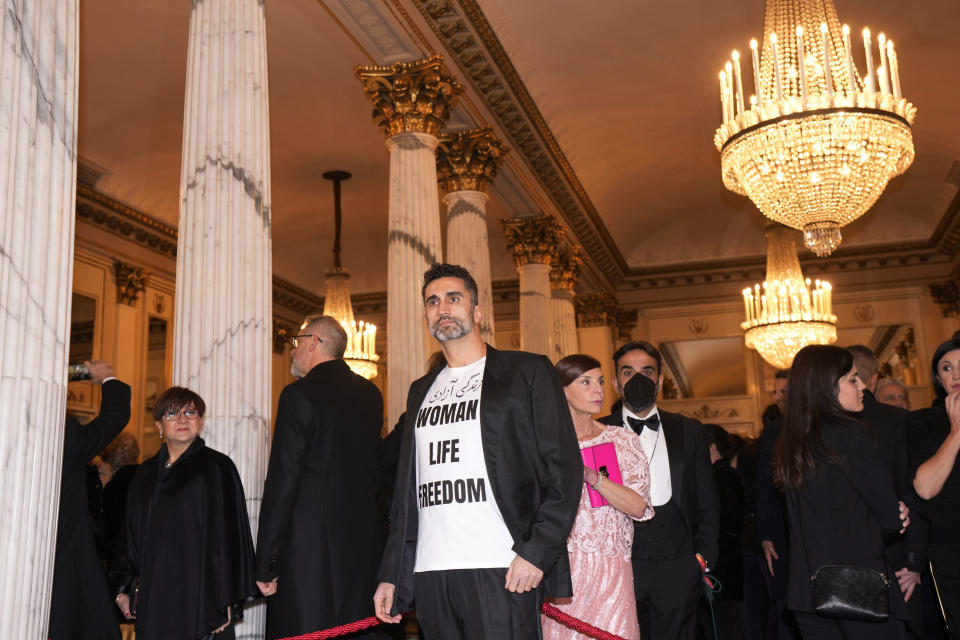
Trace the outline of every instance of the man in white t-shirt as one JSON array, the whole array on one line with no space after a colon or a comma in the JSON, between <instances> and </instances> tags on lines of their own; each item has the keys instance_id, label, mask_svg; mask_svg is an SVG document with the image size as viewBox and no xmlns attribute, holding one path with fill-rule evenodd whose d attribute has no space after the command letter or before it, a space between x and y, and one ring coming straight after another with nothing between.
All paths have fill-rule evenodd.
<instances>
[{"instance_id":1,"label":"man in white t-shirt","mask_svg":"<svg viewBox=\"0 0 960 640\"><path fill-rule=\"evenodd\" d=\"M428 640L541 638L539 610L544 595L567 597L572 595L566 542L577 512L584 469L568 407L556 371L546 357L522 352L500 352L483 342L478 327L482 317L476 283L466 268L439 263L425 273L422 293L428 330L440 343L447 365L414 382L410 388L391 519L391 530L380 569L380 583L374 596L377 617L386 622L399 622L401 612L412 608L414 597L421 631Z\"/></svg>"}]
</instances>

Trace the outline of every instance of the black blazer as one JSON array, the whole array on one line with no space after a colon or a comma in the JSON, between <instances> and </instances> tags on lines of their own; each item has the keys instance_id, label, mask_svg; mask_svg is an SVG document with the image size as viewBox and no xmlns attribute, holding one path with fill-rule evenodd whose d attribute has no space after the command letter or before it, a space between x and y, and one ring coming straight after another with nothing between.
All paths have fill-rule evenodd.
<instances>
[{"instance_id":1,"label":"black blazer","mask_svg":"<svg viewBox=\"0 0 960 640\"><path fill-rule=\"evenodd\" d=\"M547 596L570 597L572 590L566 543L577 513L583 482L583 465L569 408L553 365L543 356L517 351L499 351L487 345L480 404L481 434L485 464L497 505L514 542L512 549L518 555L544 571L543 589ZM402 436L389 536L379 571L379 581L396 585L392 614L410 610L413 604L413 567L415 562L418 521L415 475L415 420L423 400L440 371L436 370L412 383L407 400L406 422Z\"/></svg>"},{"instance_id":2,"label":"black blazer","mask_svg":"<svg viewBox=\"0 0 960 640\"><path fill-rule=\"evenodd\" d=\"M73 416L67 416L64 436L59 508L49 630L48 637L53 640L74 639L119 639L116 608L112 600L104 571L97 555L92 527L88 514L88 500L85 478L85 467L93 457L120 433L129 420L131 388L117 379L103 383L100 413L86 425L81 425Z\"/></svg>"},{"instance_id":3,"label":"black blazer","mask_svg":"<svg viewBox=\"0 0 960 640\"><path fill-rule=\"evenodd\" d=\"M677 505L684 519L688 531L692 534L691 545L695 553L701 554L711 567L717 563L720 509L715 480L702 425L699 421L682 415L659 410L661 425L670 463L672 498ZM623 426L622 409L601 419L602 423L613 426Z\"/></svg>"},{"instance_id":4,"label":"black blazer","mask_svg":"<svg viewBox=\"0 0 960 640\"><path fill-rule=\"evenodd\" d=\"M919 511L929 522L929 544L926 555L936 564L953 571L960 571L960 486L960 456L958 456L951 472L938 495L929 500L920 500ZM915 475L917 468L935 454L950 432L950 424L942 402L933 407L912 412L908 419L911 478Z\"/></svg>"},{"instance_id":5,"label":"black blazer","mask_svg":"<svg viewBox=\"0 0 960 640\"><path fill-rule=\"evenodd\" d=\"M811 575L822 565L851 565L886 572L890 583L890 610L901 618L905 616L904 603L896 580L886 560L883 532L895 532L901 528L897 498L892 480L883 465L871 435L862 423L826 424L821 430L824 447L832 456L830 461L819 460L798 491L790 488L786 493L790 547L787 605L792 610L812 612Z\"/></svg>"},{"instance_id":6,"label":"black blazer","mask_svg":"<svg viewBox=\"0 0 960 640\"><path fill-rule=\"evenodd\" d=\"M281 392L260 513L255 568L256 580L266 581L279 577L278 592L268 599L267 638L286 637L348 623L371 615L371 598L376 586L376 571L383 548L383 531L377 507L377 451L382 421L382 396L374 384L351 371L343 360L334 360L315 365L304 377L286 386Z\"/></svg>"},{"instance_id":7,"label":"black blazer","mask_svg":"<svg viewBox=\"0 0 960 640\"><path fill-rule=\"evenodd\" d=\"M914 511L918 511L919 499L913 489L909 463L909 455L907 431L908 410L878 402L875 397L869 390L865 390L863 396L864 408L860 415L861 420L865 422L876 440L878 452L882 463L892 480L898 499L903 501L911 510L911 525L905 534L892 533L887 535L888 554L896 569L904 567L916 572L921 572L925 561L925 536L921 535L924 527L915 527Z\"/></svg>"}]
</instances>

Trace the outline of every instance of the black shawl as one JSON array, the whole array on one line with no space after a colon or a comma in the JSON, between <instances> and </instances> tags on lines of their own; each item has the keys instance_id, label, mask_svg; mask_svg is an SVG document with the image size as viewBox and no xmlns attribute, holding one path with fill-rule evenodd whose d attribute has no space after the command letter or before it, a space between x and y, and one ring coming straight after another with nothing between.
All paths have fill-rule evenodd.
<instances>
[{"instance_id":1,"label":"black shawl","mask_svg":"<svg viewBox=\"0 0 960 640\"><path fill-rule=\"evenodd\" d=\"M252 570L254 554L243 489L236 469L229 457L207 447L200 437L167 469L168 454L166 443L155 456L142 464L131 482L128 493L126 545L132 576L140 579L136 625L138 637L148 640L170 638L199 639L227 621L226 608L231 605L234 621L243 615L239 605L254 598L257 592Z\"/></svg>"}]
</instances>

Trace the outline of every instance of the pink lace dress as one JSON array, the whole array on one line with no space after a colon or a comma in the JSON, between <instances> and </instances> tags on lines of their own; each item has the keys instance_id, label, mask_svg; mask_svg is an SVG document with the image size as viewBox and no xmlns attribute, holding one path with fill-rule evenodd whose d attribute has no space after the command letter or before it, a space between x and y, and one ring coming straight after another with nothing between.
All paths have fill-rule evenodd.
<instances>
[{"instance_id":1,"label":"pink lace dress","mask_svg":"<svg viewBox=\"0 0 960 640\"><path fill-rule=\"evenodd\" d=\"M634 529L633 518L609 506L591 508L585 483L575 523L567 542L573 586L573 598L550 600L554 606L596 627L630 640L639 640L640 634L637 617L631 561L631 551ZM624 485L640 494L648 504L640 521L652 518L655 512L649 502L649 470L638 435L619 427L608 426L596 437L579 443L581 448L608 442L614 443ZM589 638L543 615L544 640L573 640Z\"/></svg>"}]
</instances>

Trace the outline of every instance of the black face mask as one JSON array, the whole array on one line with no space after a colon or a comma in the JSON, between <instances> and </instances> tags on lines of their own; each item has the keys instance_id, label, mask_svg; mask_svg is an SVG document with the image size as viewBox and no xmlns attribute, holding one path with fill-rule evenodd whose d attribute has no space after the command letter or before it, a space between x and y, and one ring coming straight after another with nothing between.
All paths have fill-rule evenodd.
<instances>
[{"instance_id":1,"label":"black face mask","mask_svg":"<svg viewBox=\"0 0 960 640\"><path fill-rule=\"evenodd\" d=\"M623 399L625 406L633 412L636 413L653 405L656 399L657 386L655 382L646 376L638 373L630 378L623 386Z\"/></svg>"}]
</instances>

